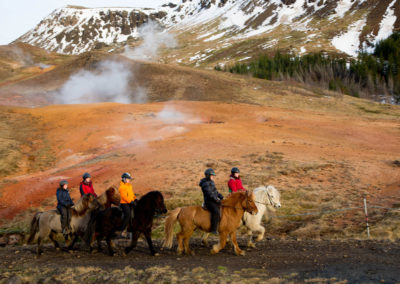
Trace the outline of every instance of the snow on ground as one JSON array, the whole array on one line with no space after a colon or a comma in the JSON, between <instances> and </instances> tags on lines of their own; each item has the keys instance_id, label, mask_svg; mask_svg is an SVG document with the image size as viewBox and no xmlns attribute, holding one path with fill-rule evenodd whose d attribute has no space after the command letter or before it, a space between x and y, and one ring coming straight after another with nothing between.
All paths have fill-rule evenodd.
<instances>
[{"instance_id":1,"label":"snow on ground","mask_svg":"<svg viewBox=\"0 0 400 284\"><path fill-rule=\"evenodd\" d=\"M204 40L204 42L207 42L216 40L224 36L225 32L223 32L218 34L217 34L210 37Z\"/></svg>"},{"instance_id":2,"label":"snow on ground","mask_svg":"<svg viewBox=\"0 0 400 284\"><path fill-rule=\"evenodd\" d=\"M362 30L366 23L366 19L364 18L354 23L350 26L349 25L348 31L344 33L333 38L331 43L335 48L352 56L357 56L360 46L360 41L359 37Z\"/></svg>"},{"instance_id":3,"label":"snow on ground","mask_svg":"<svg viewBox=\"0 0 400 284\"><path fill-rule=\"evenodd\" d=\"M394 23L395 23L397 18L394 13L394 4L395 4L397 0L393 0L388 7L386 11L380 24L380 28L378 33L376 37L375 38L375 42L377 42L386 38L391 35L393 31Z\"/></svg>"},{"instance_id":4,"label":"snow on ground","mask_svg":"<svg viewBox=\"0 0 400 284\"><path fill-rule=\"evenodd\" d=\"M331 19L332 19L336 17L343 18L343 17L346 13L351 7L354 3L353 0L340 0L339 2L338 0L337 6L335 9L335 13L328 18Z\"/></svg>"}]
</instances>

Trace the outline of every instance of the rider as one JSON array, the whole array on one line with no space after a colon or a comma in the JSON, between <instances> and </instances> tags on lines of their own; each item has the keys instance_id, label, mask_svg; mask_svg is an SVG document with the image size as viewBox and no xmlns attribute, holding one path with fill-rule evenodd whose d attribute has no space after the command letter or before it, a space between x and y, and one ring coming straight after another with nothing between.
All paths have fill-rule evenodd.
<instances>
[{"instance_id":1,"label":"rider","mask_svg":"<svg viewBox=\"0 0 400 284\"><path fill-rule=\"evenodd\" d=\"M221 201L223 197L217 190L214 182L214 178L216 175L213 169L209 168L204 172L205 176L200 182L200 186L202 190L204 198L204 203L206 208L210 211L211 215L211 233L217 235L217 230L218 224L220 220L220 207Z\"/></svg>"},{"instance_id":2,"label":"rider","mask_svg":"<svg viewBox=\"0 0 400 284\"><path fill-rule=\"evenodd\" d=\"M97 194L95 193L91 179L91 175L87 172L82 175L83 180L80 184L80 192L81 196L85 195L86 194L91 194L95 197L97 197Z\"/></svg>"},{"instance_id":3,"label":"rider","mask_svg":"<svg viewBox=\"0 0 400 284\"><path fill-rule=\"evenodd\" d=\"M120 207L122 210L124 214L123 224L122 227L122 231L124 231L129 221L133 216L131 216L131 208L133 208L136 204L135 199L136 201L136 197L133 191L132 186L130 182L132 179L131 175L128 173L123 173L121 177L122 179L120 183L119 190L120 196L121 198L120 203Z\"/></svg>"},{"instance_id":4,"label":"rider","mask_svg":"<svg viewBox=\"0 0 400 284\"><path fill-rule=\"evenodd\" d=\"M245 191L244 186L243 188L242 182L240 178L240 171L237 167L233 167L231 170L231 173L230 178L228 182L229 191L230 193L240 191Z\"/></svg>"},{"instance_id":5,"label":"rider","mask_svg":"<svg viewBox=\"0 0 400 284\"><path fill-rule=\"evenodd\" d=\"M62 232L65 238L68 238L68 234L69 234L71 229L70 226L70 220L71 218L70 209L74 204L70 196L68 189L68 183L66 180L62 180L59 185L60 185L56 193L57 199L58 205L57 203L57 208L61 215L61 220Z\"/></svg>"}]
</instances>

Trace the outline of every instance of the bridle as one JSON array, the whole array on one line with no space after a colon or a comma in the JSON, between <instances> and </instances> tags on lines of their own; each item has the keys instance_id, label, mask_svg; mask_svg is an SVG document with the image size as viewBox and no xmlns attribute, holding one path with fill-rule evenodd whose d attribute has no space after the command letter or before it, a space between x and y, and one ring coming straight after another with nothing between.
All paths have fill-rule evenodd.
<instances>
[{"instance_id":1,"label":"bridle","mask_svg":"<svg viewBox=\"0 0 400 284\"><path fill-rule=\"evenodd\" d=\"M274 207L275 207L275 203L273 202L269 192L267 190L266 194L267 192L267 196L268 198L269 204L261 202L255 201L255 203L263 204L264 205L268 205L266 206L270 205Z\"/></svg>"}]
</instances>

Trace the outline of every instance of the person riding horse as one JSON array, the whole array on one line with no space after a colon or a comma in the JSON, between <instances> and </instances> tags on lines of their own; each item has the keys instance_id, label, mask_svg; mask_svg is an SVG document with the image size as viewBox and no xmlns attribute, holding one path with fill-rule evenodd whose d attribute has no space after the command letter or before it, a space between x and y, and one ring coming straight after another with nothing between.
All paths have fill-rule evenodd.
<instances>
[{"instance_id":1,"label":"person riding horse","mask_svg":"<svg viewBox=\"0 0 400 284\"><path fill-rule=\"evenodd\" d=\"M91 194L95 197L97 198L97 194L95 193L91 179L91 176L88 172L84 173L82 177L83 181L80 184L80 191L81 197L86 194Z\"/></svg>"},{"instance_id":2,"label":"person riding horse","mask_svg":"<svg viewBox=\"0 0 400 284\"><path fill-rule=\"evenodd\" d=\"M217 190L214 182L214 178L216 175L213 169L209 168L204 172L205 176L200 182L199 185L201 187L203 194L205 207L210 211L211 215L211 233L215 235L218 234L217 230L220 219L220 207L221 201L223 197Z\"/></svg>"},{"instance_id":3,"label":"person riding horse","mask_svg":"<svg viewBox=\"0 0 400 284\"><path fill-rule=\"evenodd\" d=\"M121 177L122 179L120 183L119 190L120 195L121 199L120 203L120 207L122 210L124 215L123 220L122 227L122 231L123 231L127 228L128 223L133 217L131 213L133 211L132 208L136 205L137 201L136 202L136 197L133 191L132 186L130 182L132 179L131 175L128 173L123 173Z\"/></svg>"},{"instance_id":4,"label":"person riding horse","mask_svg":"<svg viewBox=\"0 0 400 284\"><path fill-rule=\"evenodd\" d=\"M71 216L70 209L74 204L69 194L68 187L68 181L64 180L62 180L59 185L60 185L56 192L57 200L57 208L61 215L61 220L62 232L65 238L67 239L69 234L71 230L70 225Z\"/></svg>"},{"instance_id":5,"label":"person riding horse","mask_svg":"<svg viewBox=\"0 0 400 284\"><path fill-rule=\"evenodd\" d=\"M235 167L231 169L231 173L229 181L228 180L229 193L240 191L245 191L244 186L243 188L242 182L240 176L240 170L236 167Z\"/></svg>"}]
</instances>

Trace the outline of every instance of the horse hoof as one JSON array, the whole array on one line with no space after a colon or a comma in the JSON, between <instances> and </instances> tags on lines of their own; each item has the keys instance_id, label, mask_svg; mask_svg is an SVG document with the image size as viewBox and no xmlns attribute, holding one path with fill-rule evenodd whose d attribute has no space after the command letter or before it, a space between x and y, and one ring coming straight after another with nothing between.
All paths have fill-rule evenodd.
<instances>
[{"instance_id":1,"label":"horse hoof","mask_svg":"<svg viewBox=\"0 0 400 284\"><path fill-rule=\"evenodd\" d=\"M195 256L195 252L193 251L192 251L188 253L190 254L188 255Z\"/></svg>"},{"instance_id":2,"label":"horse hoof","mask_svg":"<svg viewBox=\"0 0 400 284\"><path fill-rule=\"evenodd\" d=\"M249 248L255 248L255 244L251 242L249 242L248 245Z\"/></svg>"},{"instance_id":3,"label":"horse hoof","mask_svg":"<svg viewBox=\"0 0 400 284\"><path fill-rule=\"evenodd\" d=\"M204 247L209 247L209 246L208 242L203 241L202 244Z\"/></svg>"},{"instance_id":4,"label":"horse hoof","mask_svg":"<svg viewBox=\"0 0 400 284\"><path fill-rule=\"evenodd\" d=\"M260 237L257 237L256 241L258 242L263 240L263 236L258 236Z\"/></svg>"},{"instance_id":5,"label":"horse hoof","mask_svg":"<svg viewBox=\"0 0 400 284\"><path fill-rule=\"evenodd\" d=\"M239 250L241 251L236 252L236 255L240 256L244 256L245 255L245 251Z\"/></svg>"},{"instance_id":6,"label":"horse hoof","mask_svg":"<svg viewBox=\"0 0 400 284\"><path fill-rule=\"evenodd\" d=\"M182 255L182 251L177 251L177 255L180 256Z\"/></svg>"},{"instance_id":7,"label":"horse hoof","mask_svg":"<svg viewBox=\"0 0 400 284\"><path fill-rule=\"evenodd\" d=\"M211 249L210 252L212 254L216 254L219 252L213 249Z\"/></svg>"},{"instance_id":8,"label":"horse hoof","mask_svg":"<svg viewBox=\"0 0 400 284\"><path fill-rule=\"evenodd\" d=\"M160 254L158 253L154 253L153 256L160 256Z\"/></svg>"}]
</instances>

